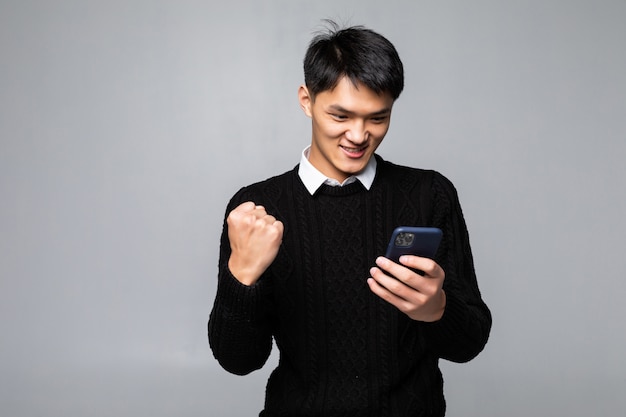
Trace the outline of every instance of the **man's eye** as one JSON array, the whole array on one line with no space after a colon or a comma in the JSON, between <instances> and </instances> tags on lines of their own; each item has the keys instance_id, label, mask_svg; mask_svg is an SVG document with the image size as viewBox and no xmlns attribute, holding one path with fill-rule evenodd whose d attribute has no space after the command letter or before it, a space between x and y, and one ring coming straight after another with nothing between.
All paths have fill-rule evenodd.
<instances>
[{"instance_id":1,"label":"man's eye","mask_svg":"<svg viewBox=\"0 0 626 417\"><path fill-rule=\"evenodd\" d=\"M347 116L339 114L331 114L332 118L339 121L347 120Z\"/></svg>"}]
</instances>

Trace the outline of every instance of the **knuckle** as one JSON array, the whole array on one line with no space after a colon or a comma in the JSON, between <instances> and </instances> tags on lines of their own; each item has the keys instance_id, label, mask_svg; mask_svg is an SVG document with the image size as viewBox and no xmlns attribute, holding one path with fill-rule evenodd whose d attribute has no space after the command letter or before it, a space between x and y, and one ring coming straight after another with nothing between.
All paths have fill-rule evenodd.
<instances>
[{"instance_id":1,"label":"knuckle","mask_svg":"<svg viewBox=\"0 0 626 417\"><path fill-rule=\"evenodd\" d=\"M237 213L233 212L231 212L227 218L227 223L230 227L231 226L238 224L240 221L240 217Z\"/></svg>"},{"instance_id":2,"label":"knuckle","mask_svg":"<svg viewBox=\"0 0 626 417\"><path fill-rule=\"evenodd\" d=\"M404 284L400 281L397 279L393 279L393 277L387 285L386 285L388 289L389 290L395 294L399 293L403 288Z\"/></svg>"},{"instance_id":3,"label":"knuckle","mask_svg":"<svg viewBox=\"0 0 626 417\"><path fill-rule=\"evenodd\" d=\"M271 238L275 239L280 237L280 234L276 228L270 226L268 229L268 233Z\"/></svg>"},{"instance_id":4,"label":"knuckle","mask_svg":"<svg viewBox=\"0 0 626 417\"><path fill-rule=\"evenodd\" d=\"M421 269L423 272L430 276L436 275L438 266L433 260L427 260L423 265Z\"/></svg>"}]
</instances>

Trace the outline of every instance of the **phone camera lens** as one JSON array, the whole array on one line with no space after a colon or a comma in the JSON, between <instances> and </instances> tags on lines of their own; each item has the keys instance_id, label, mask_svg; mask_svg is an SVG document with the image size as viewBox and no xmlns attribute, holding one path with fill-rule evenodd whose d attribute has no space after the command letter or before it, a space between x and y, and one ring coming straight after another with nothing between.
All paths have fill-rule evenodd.
<instances>
[{"instance_id":1,"label":"phone camera lens","mask_svg":"<svg viewBox=\"0 0 626 417\"><path fill-rule=\"evenodd\" d=\"M415 237L416 236L412 233L406 232L400 232L396 237L395 242L396 246L401 247L408 247L412 245Z\"/></svg>"}]
</instances>

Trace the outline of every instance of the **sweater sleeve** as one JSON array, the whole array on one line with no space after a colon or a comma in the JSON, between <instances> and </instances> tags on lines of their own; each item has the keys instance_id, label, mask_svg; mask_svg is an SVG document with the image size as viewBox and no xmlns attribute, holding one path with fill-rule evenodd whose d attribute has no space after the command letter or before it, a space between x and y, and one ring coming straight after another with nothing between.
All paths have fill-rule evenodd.
<instances>
[{"instance_id":1,"label":"sweater sleeve","mask_svg":"<svg viewBox=\"0 0 626 417\"><path fill-rule=\"evenodd\" d=\"M208 334L209 344L214 356L223 368L229 372L240 375L244 375L261 368L269 357L272 347L272 336L267 305L271 296L271 280L264 275L255 284L248 286L241 283L233 276L228 267L228 260L230 256L230 247L226 222L225 220L221 238L217 290L213 308L210 314L208 325ZM244 192L240 191L229 203L226 215L236 206L247 199L243 197Z\"/></svg>"},{"instance_id":2,"label":"sweater sleeve","mask_svg":"<svg viewBox=\"0 0 626 417\"><path fill-rule=\"evenodd\" d=\"M439 357L456 362L465 362L471 360L482 351L488 339L492 322L491 313L482 298L478 287L468 233L456 190L452 184L444 177L438 174L433 182L433 224L443 230L442 244L437 255L437 261L443 268L446 274L443 287L446 294L446 307L442 317L438 322L422 324L428 349Z\"/></svg>"}]
</instances>

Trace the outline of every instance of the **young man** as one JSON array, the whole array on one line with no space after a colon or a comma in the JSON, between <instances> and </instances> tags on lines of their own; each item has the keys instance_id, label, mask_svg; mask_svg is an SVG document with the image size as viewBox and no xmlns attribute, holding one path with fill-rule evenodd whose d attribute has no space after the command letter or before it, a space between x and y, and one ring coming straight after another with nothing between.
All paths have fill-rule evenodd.
<instances>
[{"instance_id":1,"label":"young man","mask_svg":"<svg viewBox=\"0 0 626 417\"><path fill-rule=\"evenodd\" d=\"M312 144L304 150L300 163L291 171L241 189L228 204L221 244L217 295L208 325L210 346L219 363L230 372L244 375L262 367L270 354L273 338L280 352L279 364L268 380L263 416L373 416L377 417L444 416L443 380L437 364L440 358L458 362L469 361L483 349L490 333L491 315L480 294L475 275L468 234L455 188L440 173L394 165L374 153L389 129L392 107L403 88L403 66L393 45L381 35L360 26L343 29L335 27L312 40L304 60L305 84L298 89L300 107L312 121ZM397 264L382 256L395 226L434 226L443 230L443 238L434 260L406 255Z\"/></svg>"}]
</instances>

